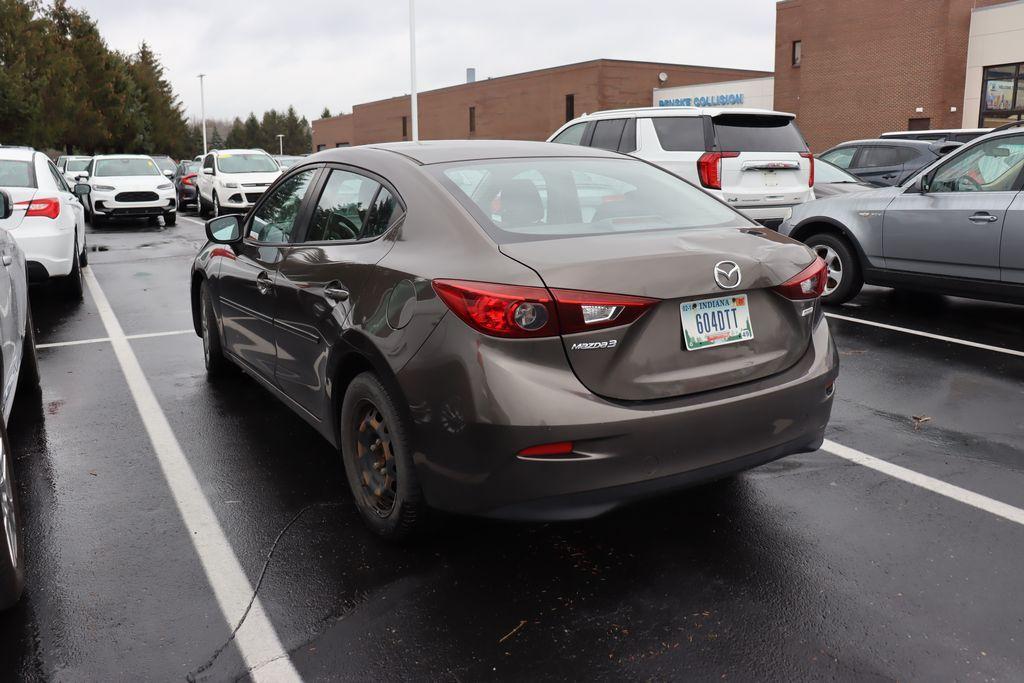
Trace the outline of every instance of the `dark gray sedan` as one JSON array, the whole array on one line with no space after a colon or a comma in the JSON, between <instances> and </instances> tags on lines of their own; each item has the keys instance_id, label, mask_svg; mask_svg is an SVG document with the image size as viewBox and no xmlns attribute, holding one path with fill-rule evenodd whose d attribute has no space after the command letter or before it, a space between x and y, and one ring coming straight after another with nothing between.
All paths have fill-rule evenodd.
<instances>
[{"instance_id":1,"label":"dark gray sedan","mask_svg":"<svg viewBox=\"0 0 1024 683\"><path fill-rule=\"evenodd\" d=\"M210 241L195 259L192 278L193 315L211 377L240 367L339 447L356 505L370 526L383 536L402 537L419 525L426 508L518 519L571 519L598 515L626 501L694 484L820 446L831 409L838 357L818 302L825 283L825 266L806 246L756 224L683 180L646 162L602 150L544 143L478 141L387 144L323 151L287 170L246 217L224 216L206 224Z\"/></svg>"}]
</instances>

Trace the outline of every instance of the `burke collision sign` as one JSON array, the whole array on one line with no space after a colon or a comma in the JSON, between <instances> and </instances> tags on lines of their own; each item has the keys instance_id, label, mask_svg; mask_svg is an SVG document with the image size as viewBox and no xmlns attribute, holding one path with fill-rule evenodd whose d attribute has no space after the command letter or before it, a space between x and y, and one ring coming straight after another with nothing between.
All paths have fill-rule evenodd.
<instances>
[{"instance_id":1,"label":"burke collision sign","mask_svg":"<svg viewBox=\"0 0 1024 683\"><path fill-rule=\"evenodd\" d=\"M716 95L675 98L663 98L658 100L658 107L677 106L710 107L735 106L741 106L744 102L744 93L729 93Z\"/></svg>"}]
</instances>

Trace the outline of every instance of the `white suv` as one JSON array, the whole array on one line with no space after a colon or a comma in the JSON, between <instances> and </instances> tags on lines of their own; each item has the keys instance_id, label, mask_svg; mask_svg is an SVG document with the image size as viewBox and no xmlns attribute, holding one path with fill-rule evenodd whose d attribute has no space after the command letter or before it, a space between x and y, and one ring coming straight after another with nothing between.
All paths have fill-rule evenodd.
<instances>
[{"instance_id":1,"label":"white suv","mask_svg":"<svg viewBox=\"0 0 1024 683\"><path fill-rule=\"evenodd\" d=\"M200 215L220 216L224 211L245 211L252 207L265 191L281 174L280 166L271 156L262 150L254 149L230 149L226 150L211 150L203 159L201 170L197 177L198 207Z\"/></svg>"},{"instance_id":2,"label":"white suv","mask_svg":"<svg viewBox=\"0 0 1024 683\"><path fill-rule=\"evenodd\" d=\"M775 229L791 214L793 206L813 199L814 160L791 114L765 110L725 108L659 107L602 111L582 116L565 124L549 138L550 142L590 146L626 153L658 165L704 189L749 217Z\"/></svg>"},{"instance_id":3,"label":"white suv","mask_svg":"<svg viewBox=\"0 0 1024 683\"><path fill-rule=\"evenodd\" d=\"M0 188L7 191L13 203L13 212L8 218L0 220L0 229L9 231L25 255L27 275L32 282L44 281L52 277L60 278L65 292L74 299L82 299L83 285L81 269L87 262L84 207L65 178L45 154L26 148L0 147Z\"/></svg>"},{"instance_id":4,"label":"white suv","mask_svg":"<svg viewBox=\"0 0 1024 683\"><path fill-rule=\"evenodd\" d=\"M148 218L151 224L156 224L159 217L163 217L165 226L173 226L176 222L176 194L174 186L151 157L144 155L125 155L95 155L84 173L79 174L79 181L87 181L91 188L89 198L90 219L93 226L98 227L113 219Z\"/></svg>"}]
</instances>

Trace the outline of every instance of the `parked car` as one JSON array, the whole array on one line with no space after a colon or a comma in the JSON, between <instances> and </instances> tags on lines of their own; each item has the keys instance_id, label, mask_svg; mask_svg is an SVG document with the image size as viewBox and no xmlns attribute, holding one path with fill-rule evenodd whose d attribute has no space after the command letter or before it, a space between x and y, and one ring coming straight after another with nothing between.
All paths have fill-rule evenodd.
<instances>
[{"instance_id":1,"label":"parked car","mask_svg":"<svg viewBox=\"0 0 1024 683\"><path fill-rule=\"evenodd\" d=\"M815 171L816 175L815 180L814 192L817 199L867 190L882 186L876 183L866 182L820 158L816 160Z\"/></svg>"},{"instance_id":2,"label":"parked car","mask_svg":"<svg viewBox=\"0 0 1024 683\"><path fill-rule=\"evenodd\" d=\"M77 175L86 169L92 157L86 156L60 156L56 164L58 169L64 176L69 186L73 186L77 181Z\"/></svg>"},{"instance_id":3,"label":"parked car","mask_svg":"<svg viewBox=\"0 0 1024 683\"><path fill-rule=\"evenodd\" d=\"M28 277L35 283L59 277L64 293L75 299L81 299L83 292L81 267L87 264L85 209L76 191L84 191L83 187L71 187L53 163L45 154L30 149L2 147L0 151L0 188L7 192L13 203L12 212L0 222L0 229L10 233L26 256Z\"/></svg>"},{"instance_id":4,"label":"parked car","mask_svg":"<svg viewBox=\"0 0 1024 683\"><path fill-rule=\"evenodd\" d=\"M771 227L777 227L795 205L813 199L814 160L791 114L755 109L715 109L684 107L660 107L604 111L579 117L563 125L548 140L552 142L588 146L625 153L655 163L713 194L749 217Z\"/></svg>"},{"instance_id":5,"label":"parked car","mask_svg":"<svg viewBox=\"0 0 1024 683\"><path fill-rule=\"evenodd\" d=\"M168 155L150 155L150 157L157 165L162 173L169 178L173 176L177 166L177 162Z\"/></svg>"},{"instance_id":6,"label":"parked car","mask_svg":"<svg viewBox=\"0 0 1024 683\"><path fill-rule=\"evenodd\" d=\"M419 526L425 507L514 519L573 519L598 515L625 502L736 472L783 456L819 448L830 413L838 358L817 299L824 285L825 267L806 246L763 228L664 169L611 152L535 142L452 141L386 144L322 151L287 171L246 216L224 216L206 223L209 241L194 261L191 292L194 322L211 378L238 365L339 447L356 505L372 530L398 538Z\"/></svg>"},{"instance_id":7,"label":"parked car","mask_svg":"<svg viewBox=\"0 0 1024 683\"><path fill-rule=\"evenodd\" d=\"M113 220L147 218L152 226L157 224L159 217L163 217L165 225L172 226L176 221L177 204L174 186L151 157L144 155L101 155L93 158L87 170L78 177L88 182L88 201L93 227L100 227Z\"/></svg>"},{"instance_id":8,"label":"parked car","mask_svg":"<svg viewBox=\"0 0 1024 683\"><path fill-rule=\"evenodd\" d=\"M303 156L285 155L273 155L273 157L278 163L282 171L287 169L303 160Z\"/></svg>"},{"instance_id":9,"label":"parked car","mask_svg":"<svg viewBox=\"0 0 1024 683\"><path fill-rule=\"evenodd\" d=\"M201 170L197 178L199 213L203 216L209 215L218 216L227 211L247 211L258 201L264 192L281 174L280 166L271 156L262 150L252 149L230 149L226 150L213 150L204 157Z\"/></svg>"},{"instance_id":10,"label":"parked car","mask_svg":"<svg viewBox=\"0 0 1024 683\"><path fill-rule=\"evenodd\" d=\"M1024 304L1024 132L1019 128L994 132L960 148L925 168L901 185L823 199L799 207L779 231L806 243L826 262L829 274L823 301L838 305L856 296L864 283L928 291Z\"/></svg>"},{"instance_id":11,"label":"parked car","mask_svg":"<svg viewBox=\"0 0 1024 683\"><path fill-rule=\"evenodd\" d=\"M24 540L21 531L14 465L15 458L7 435L6 425L19 389L38 389L39 379L34 332L29 304L25 254L8 231L0 229L0 321L0 344L4 350L0 357L2 416L0 423L0 610L10 607L19 600L25 584L25 563ZM0 190L0 223L10 220L15 210L13 198L7 190Z\"/></svg>"},{"instance_id":12,"label":"parked car","mask_svg":"<svg viewBox=\"0 0 1024 683\"><path fill-rule=\"evenodd\" d=\"M199 162L189 161L183 161L178 164L172 179L175 186L179 210L188 207L193 207L198 212L197 190L196 181L200 166Z\"/></svg>"},{"instance_id":13,"label":"parked car","mask_svg":"<svg viewBox=\"0 0 1024 683\"><path fill-rule=\"evenodd\" d=\"M920 140L932 142L956 142L965 143L973 140L992 131L992 128L975 128L973 129L943 129L912 131L895 131L883 133L879 138L886 139L899 139Z\"/></svg>"},{"instance_id":14,"label":"parked car","mask_svg":"<svg viewBox=\"0 0 1024 683\"><path fill-rule=\"evenodd\" d=\"M903 180L942 156L957 148L962 143L890 139L886 140L856 140L842 143L820 154L818 158L845 170L863 180L883 185L897 185Z\"/></svg>"}]
</instances>

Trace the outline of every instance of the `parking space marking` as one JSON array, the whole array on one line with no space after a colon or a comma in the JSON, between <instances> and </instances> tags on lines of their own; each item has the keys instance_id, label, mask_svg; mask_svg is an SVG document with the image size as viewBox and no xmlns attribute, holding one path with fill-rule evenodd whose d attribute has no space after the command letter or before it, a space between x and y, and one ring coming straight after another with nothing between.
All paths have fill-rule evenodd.
<instances>
[{"instance_id":1,"label":"parking space marking","mask_svg":"<svg viewBox=\"0 0 1024 683\"><path fill-rule=\"evenodd\" d=\"M109 337L104 337L100 338L36 344L36 348L40 349L106 342L112 341ZM132 340L186 334L195 334L195 329L186 329L184 330L175 330L171 331L126 335L125 339Z\"/></svg>"},{"instance_id":2,"label":"parking space marking","mask_svg":"<svg viewBox=\"0 0 1024 683\"><path fill-rule=\"evenodd\" d=\"M1020 357L1024 357L1024 351L995 346L926 332L853 317L826 312L825 316L831 318L885 329L966 346Z\"/></svg>"},{"instance_id":3,"label":"parking space marking","mask_svg":"<svg viewBox=\"0 0 1024 683\"><path fill-rule=\"evenodd\" d=\"M1024 525L1024 510L943 481L897 465L826 439L821 449L836 456L875 470L887 475L965 504L1018 524Z\"/></svg>"},{"instance_id":4,"label":"parking space marking","mask_svg":"<svg viewBox=\"0 0 1024 683\"><path fill-rule=\"evenodd\" d=\"M243 617L251 600L252 605L243 627L238 630L234 638L249 672L256 680L295 681L301 680L278 636L258 597L254 597L253 588L202 490L195 473L183 452L168 421L114 312L92 271L86 268L83 274L130 390L160 466L226 623L233 628Z\"/></svg>"}]
</instances>

